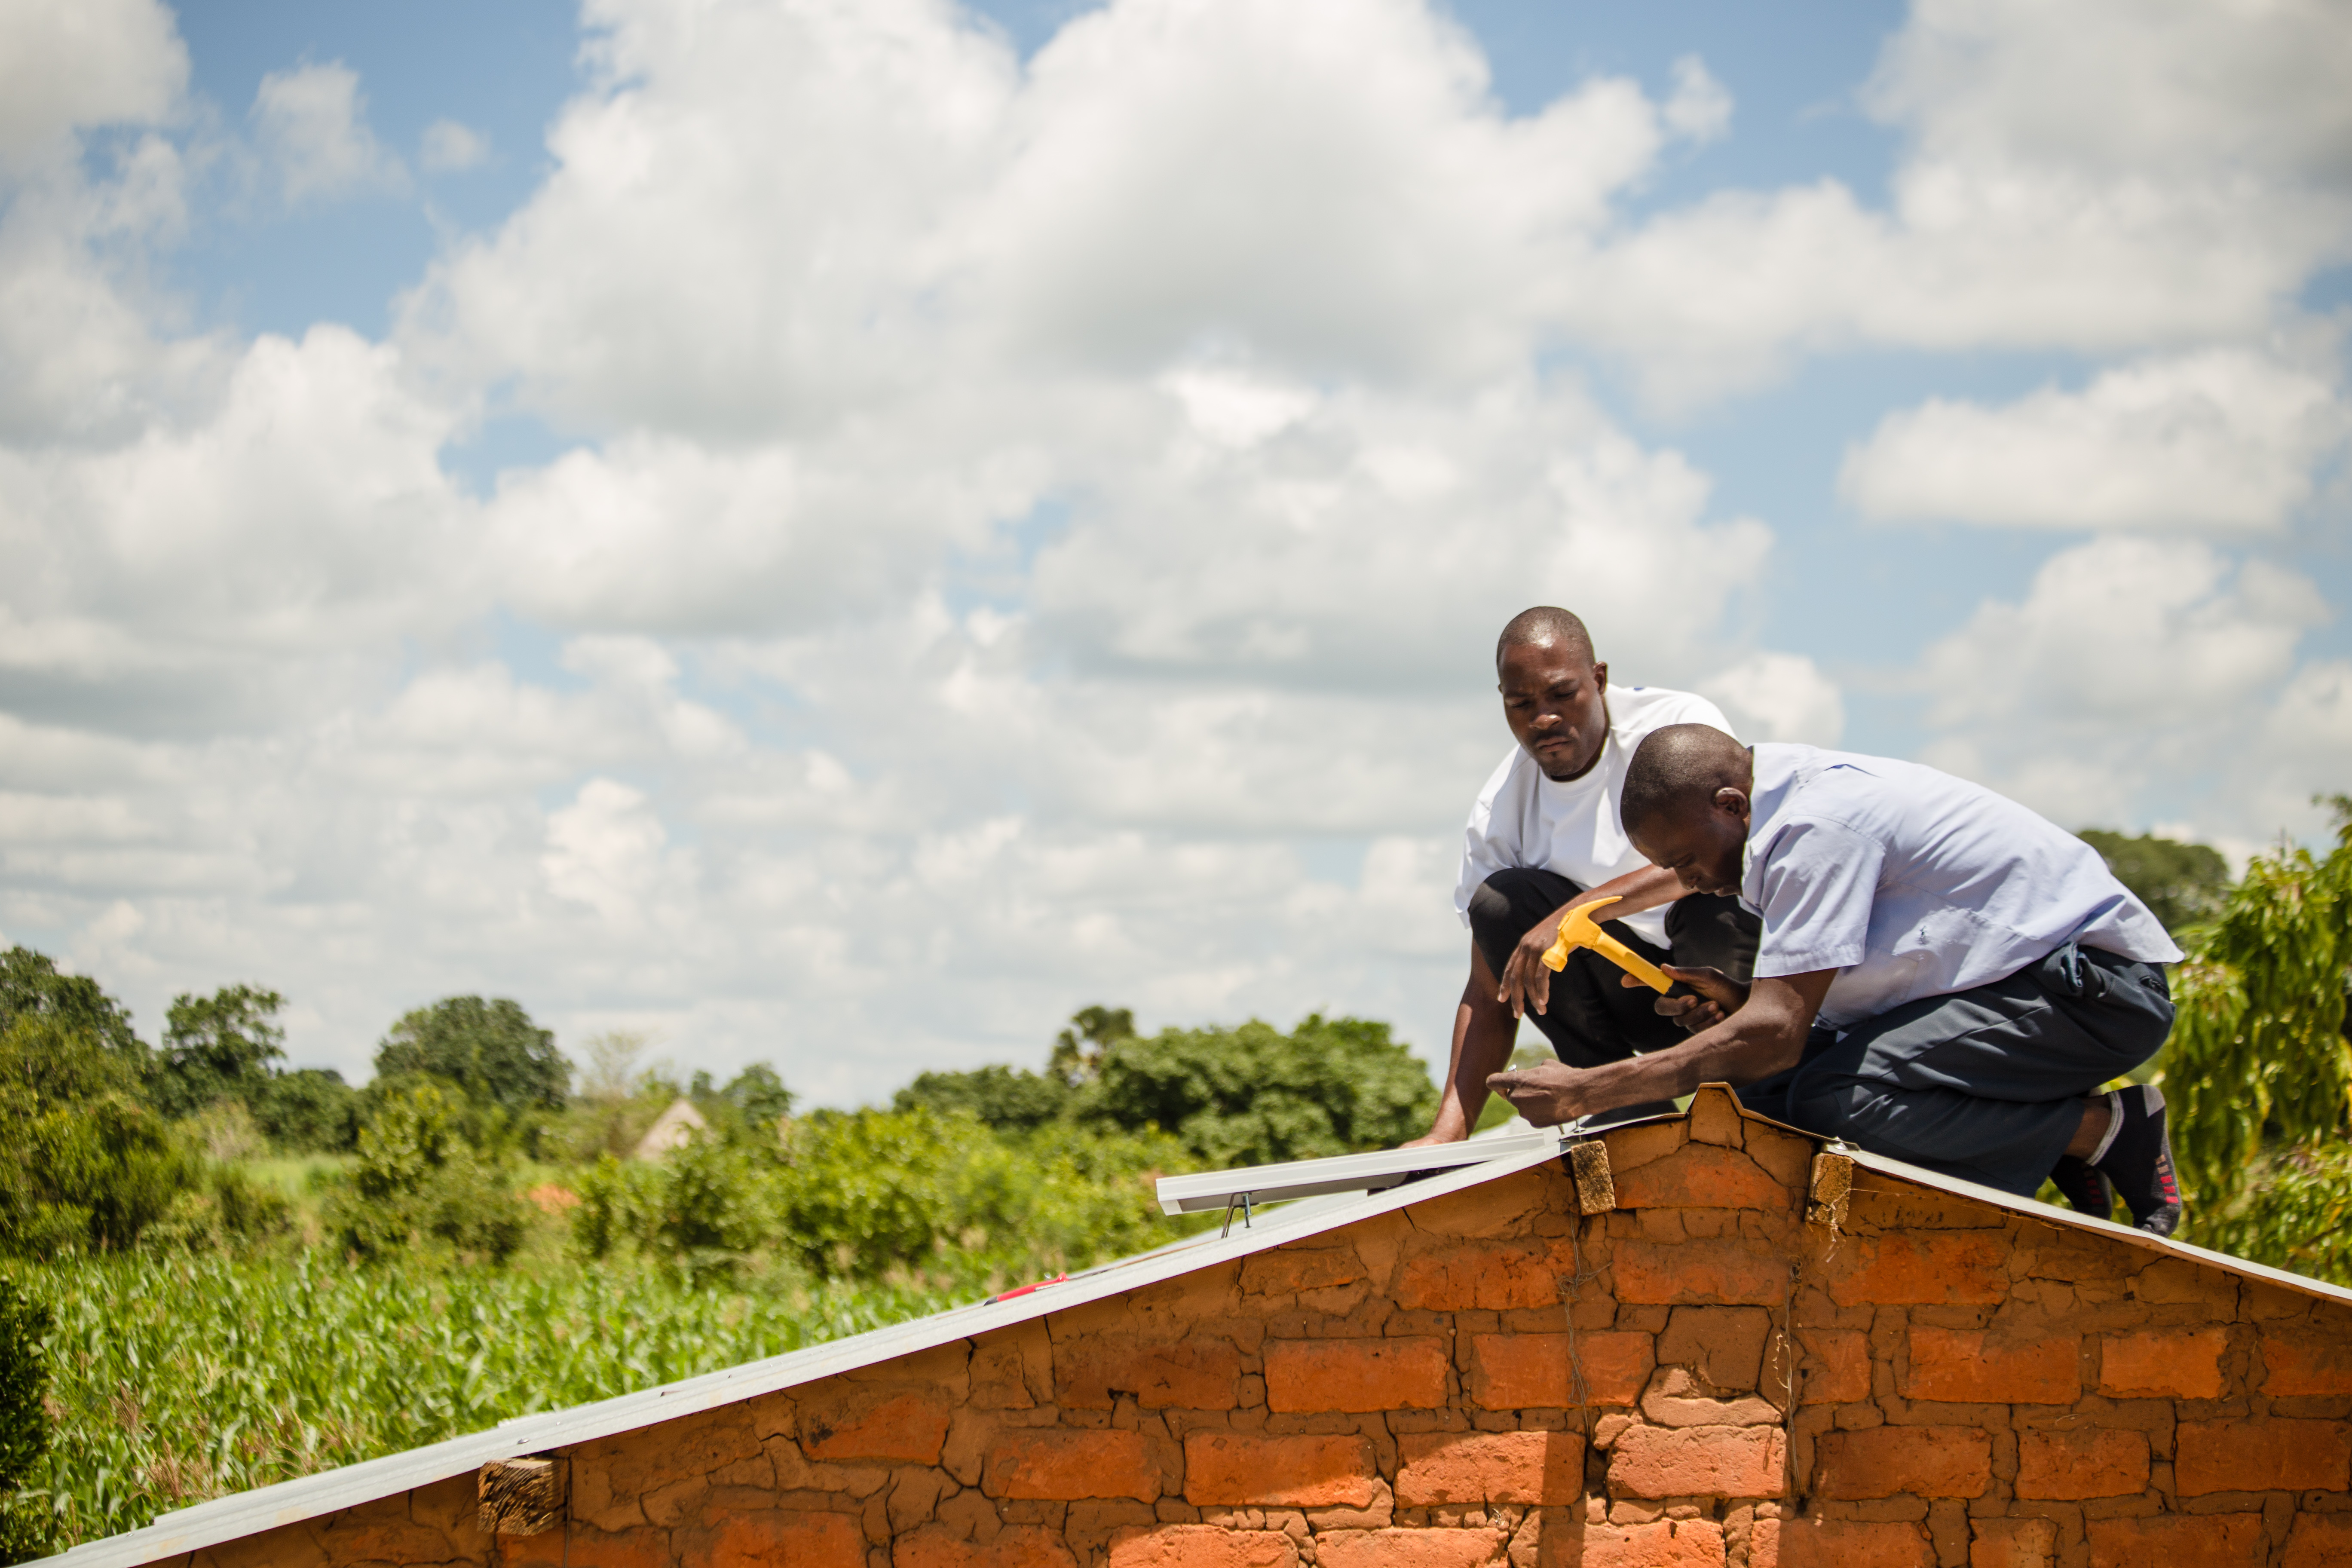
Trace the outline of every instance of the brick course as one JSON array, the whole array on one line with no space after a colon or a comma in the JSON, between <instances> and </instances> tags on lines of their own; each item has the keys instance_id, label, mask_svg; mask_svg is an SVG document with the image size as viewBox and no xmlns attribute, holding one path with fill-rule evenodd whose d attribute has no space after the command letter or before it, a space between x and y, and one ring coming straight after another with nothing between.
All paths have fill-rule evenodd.
<instances>
[{"instance_id":1,"label":"brick course","mask_svg":"<svg viewBox=\"0 0 2352 1568\"><path fill-rule=\"evenodd\" d=\"M1364 1411L1436 1408L1447 1404L1450 1361L1444 1342L1432 1336L1268 1341L1264 1348L1267 1407L1281 1412Z\"/></svg>"},{"instance_id":2,"label":"brick course","mask_svg":"<svg viewBox=\"0 0 2352 1568\"><path fill-rule=\"evenodd\" d=\"M2221 1326L2198 1329L2158 1329L2106 1337L2102 1343L2098 1392L2114 1396L2210 1399L2220 1397L2225 1385L2221 1362L2228 1348L2228 1331Z\"/></svg>"},{"instance_id":3,"label":"brick course","mask_svg":"<svg viewBox=\"0 0 2352 1568\"><path fill-rule=\"evenodd\" d=\"M1394 1489L1397 1501L1405 1506L1490 1502L1529 1504L1565 1504L1576 1501L1583 1490L1584 1443L1577 1434L1554 1431L1405 1435L1399 1439L1400 1466Z\"/></svg>"},{"instance_id":4,"label":"brick course","mask_svg":"<svg viewBox=\"0 0 2352 1568\"><path fill-rule=\"evenodd\" d=\"M1473 1402L1482 1409L1499 1410L1567 1407L1574 1403L1570 1352L1571 1336L1567 1333L1478 1334L1472 1339L1470 1384ZM1652 1372L1654 1340L1650 1333L1596 1330L1573 1336L1576 1361L1586 1381L1585 1400L1592 1405L1632 1405L1637 1401Z\"/></svg>"},{"instance_id":5,"label":"brick course","mask_svg":"<svg viewBox=\"0 0 2352 1568\"><path fill-rule=\"evenodd\" d=\"M2343 1421L2274 1419L2265 1422L2214 1421L2181 1423L2177 1433L2176 1479L2181 1496L2215 1492L2319 1489L2343 1491L2352 1487L2352 1425Z\"/></svg>"},{"instance_id":6,"label":"brick course","mask_svg":"<svg viewBox=\"0 0 2352 1568\"><path fill-rule=\"evenodd\" d=\"M2006 1343L1982 1331L1913 1326L1908 1336L1909 1369L1897 1385L1906 1398L1952 1403L2072 1404L2081 1396L2080 1341L2074 1337L2041 1337Z\"/></svg>"},{"instance_id":7,"label":"brick course","mask_svg":"<svg viewBox=\"0 0 2352 1568\"><path fill-rule=\"evenodd\" d=\"M2074 1500L2128 1496L2147 1491L2150 1474L2150 1450L2145 1433L2089 1428L2067 1431L2029 1431L2020 1434L2016 1496L2025 1500Z\"/></svg>"},{"instance_id":8,"label":"brick course","mask_svg":"<svg viewBox=\"0 0 2352 1568\"><path fill-rule=\"evenodd\" d=\"M1185 1499L1190 1503L1276 1504L1298 1507L1365 1507L1379 1495L1378 1470L1370 1441L1360 1436L1268 1436L1251 1434L1210 1432L1192 1435L1184 1442Z\"/></svg>"},{"instance_id":9,"label":"brick course","mask_svg":"<svg viewBox=\"0 0 2352 1568\"><path fill-rule=\"evenodd\" d=\"M1982 1428L1882 1426L1824 1435L1817 1446L1816 1489L1823 1497L1850 1500L1903 1496L1971 1499L1986 1495L1990 1484L1991 1438Z\"/></svg>"},{"instance_id":10,"label":"brick course","mask_svg":"<svg viewBox=\"0 0 2352 1568\"><path fill-rule=\"evenodd\" d=\"M2087 1530L2092 1568L2242 1568L2263 1560L2263 1519L2258 1513L2224 1515L2143 1517L2090 1521Z\"/></svg>"}]
</instances>

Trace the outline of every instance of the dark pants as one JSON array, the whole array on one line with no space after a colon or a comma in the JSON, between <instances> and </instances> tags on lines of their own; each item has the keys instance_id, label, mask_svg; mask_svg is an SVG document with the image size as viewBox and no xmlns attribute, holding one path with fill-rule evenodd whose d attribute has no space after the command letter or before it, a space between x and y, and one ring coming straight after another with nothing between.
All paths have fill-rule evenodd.
<instances>
[{"instance_id":1,"label":"dark pants","mask_svg":"<svg viewBox=\"0 0 2352 1568\"><path fill-rule=\"evenodd\" d=\"M1625 971L1588 949L1571 951L1565 970L1551 976L1546 1012L1527 1015L1551 1045L1559 1060L1574 1068L1590 1068L1678 1043L1689 1037L1677 1023L1654 1012L1658 994L1647 987L1627 988L1619 983ZM1750 977L1761 925L1732 898L1692 894L1669 906L1664 918L1669 946L1662 950L1618 921L1601 921L1602 929L1653 963L1717 968L1742 982ZM1498 979L1520 940L1540 921L1585 889L1571 879L1546 869L1514 868L1495 872L1472 896L1468 911L1475 942ZM1670 1102L1612 1111L1612 1121L1673 1109Z\"/></svg>"},{"instance_id":2,"label":"dark pants","mask_svg":"<svg viewBox=\"0 0 2352 1568\"><path fill-rule=\"evenodd\" d=\"M1798 1066L1739 1089L1743 1104L1762 1115L1948 1174L2028 1197L2036 1192L2080 1124L2082 1099L2156 1055L2175 1016L2163 967L2069 942L2042 961L1983 987L1913 1001L1840 1032L1816 1027Z\"/></svg>"}]
</instances>

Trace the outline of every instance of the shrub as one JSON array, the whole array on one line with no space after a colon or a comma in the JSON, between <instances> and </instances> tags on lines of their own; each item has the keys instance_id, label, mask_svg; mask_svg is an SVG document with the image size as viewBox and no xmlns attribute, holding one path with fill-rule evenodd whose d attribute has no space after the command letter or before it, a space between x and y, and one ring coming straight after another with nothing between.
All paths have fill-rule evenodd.
<instances>
[{"instance_id":1,"label":"shrub","mask_svg":"<svg viewBox=\"0 0 2352 1568\"><path fill-rule=\"evenodd\" d=\"M929 1110L886 1111L869 1109L848 1113L821 1110L792 1125L783 1142L782 1166L776 1178L776 1210L786 1246L822 1277L877 1277L893 1263L919 1263L948 1232L957 1208L945 1177L961 1144L989 1134L971 1117L944 1117Z\"/></svg>"},{"instance_id":2,"label":"shrub","mask_svg":"<svg viewBox=\"0 0 2352 1568\"><path fill-rule=\"evenodd\" d=\"M2338 1139L2318 1139L2261 1157L2250 1173L2242 1194L2214 1213L2199 1217L2200 1240L2207 1245L2260 1263L2344 1285L2352 1285L2352 1146Z\"/></svg>"},{"instance_id":3,"label":"shrub","mask_svg":"<svg viewBox=\"0 0 2352 1568\"><path fill-rule=\"evenodd\" d=\"M272 1076L249 1108L256 1120L277 1150L295 1153L347 1152L357 1147L359 1095L334 1069L306 1068Z\"/></svg>"},{"instance_id":4,"label":"shrub","mask_svg":"<svg viewBox=\"0 0 2352 1568\"><path fill-rule=\"evenodd\" d=\"M959 1142L950 1171L953 1242L1013 1271L1034 1273L1077 1268L1146 1249L1176 1235L1158 1207L1153 1183L1159 1175L1190 1168L1192 1162L1180 1141L1156 1131L1134 1133L1061 1124L1024 1138L971 1138Z\"/></svg>"},{"instance_id":5,"label":"shrub","mask_svg":"<svg viewBox=\"0 0 2352 1568\"><path fill-rule=\"evenodd\" d=\"M503 1171L462 1141L449 1098L431 1082L412 1083L388 1097L358 1140L358 1159L344 1186L331 1197L324 1218L340 1245L365 1258L437 1240L459 1256L502 1262L520 1247L527 1226L522 1203Z\"/></svg>"},{"instance_id":6,"label":"shrub","mask_svg":"<svg viewBox=\"0 0 2352 1568\"><path fill-rule=\"evenodd\" d=\"M2207 1243L2209 1220L2219 1225L2261 1181L2266 1154L2339 1143L2352 1129L2352 1052L2345 1038L2345 974L2352 955L2352 802L2338 800L2337 843L2324 858L2296 847L2253 858L2212 920L2188 933L2186 961L2172 972L2177 1020L2158 1063L2180 1182L2189 1203L2186 1236Z\"/></svg>"},{"instance_id":7,"label":"shrub","mask_svg":"<svg viewBox=\"0 0 2352 1568\"><path fill-rule=\"evenodd\" d=\"M130 1247L172 1210L183 1194L202 1189L204 1163L159 1116L129 1100L117 1087L129 1081L128 1068L117 1056L54 1016L21 1016L0 1043L0 1125L11 1157L0 1163L0 1247L34 1257L85 1248L117 1249Z\"/></svg>"},{"instance_id":8,"label":"shrub","mask_svg":"<svg viewBox=\"0 0 2352 1568\"><path fill-rule=\"evenodd\" d=\"M645 1243L654 1235L666 1176L660 1165L624 1160L604 1152L576 1184L581 1203L571 1220L575 1246L590 1259L604 1259L626 1242Z\"/></svg>"},{"instance_id":9,"label":"shrub","mask_svg":"<svg viewBox=\"0 0 2352 1568\"><path fill-rule=\"evenodd\" d=\"M23 1494L50 1447L51 1433L47 1400L50 1378L43 1342L54 1326L50 1310L15 1281L0 1279L0 1563L16 1563L47 1555L54 1548L52 1521L48 1510Z\"/></svg>"}]
</instances>

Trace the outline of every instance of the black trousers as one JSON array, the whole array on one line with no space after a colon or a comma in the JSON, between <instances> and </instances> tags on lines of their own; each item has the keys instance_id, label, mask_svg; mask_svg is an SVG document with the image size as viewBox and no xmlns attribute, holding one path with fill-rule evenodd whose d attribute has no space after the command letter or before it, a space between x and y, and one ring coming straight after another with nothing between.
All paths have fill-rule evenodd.
<instances>
[{"instance_id":1,"label":"black trousers","mask_svg":"<svg viewBox=\"0 0 2352 1568\"><path fill-rule=\"evenodd\" d=\"M1546 1012L1527 1014L1565 1064L1588 1068L1678 1043L1689 1037L1678 1024L1654 1012L1655 991L1622 986L1622 969L1589 950L1573 950L1563 971L1551 977ZM1620 921L1603 921L1601 928L1651 962L1717 968L1739 981L1749 979L1759 939L1761 924L1732 898L1692 894L1669 906L1665 919L1668 948L1661 949ZM1585 889L1572 879L1545 869L1512 868L1496 872L1473 894L1468 910L1474 941L1498 979L1517 945L1533 926ZM1670 1102L1612 1111L1612 1121L1673 1109Z\"/></svg>"},{"instance_id":2,"label":"black trousers","mask_svg":"<svg viewBox=\"0 0 2352 1568\"><path fill-rule=\"evenodd\" d=\"M1775 1120L1951 1175L2021 1195L2034 1194L2080 1124L2082 1099L2156 1055L2175 1017L2163 967L2069 942L2038 963L1987 985L1908 1003L1841 1031L1816 1027L1797 1067L1739 1089L1744 1105Z\"/></svg>"}]
</instances>

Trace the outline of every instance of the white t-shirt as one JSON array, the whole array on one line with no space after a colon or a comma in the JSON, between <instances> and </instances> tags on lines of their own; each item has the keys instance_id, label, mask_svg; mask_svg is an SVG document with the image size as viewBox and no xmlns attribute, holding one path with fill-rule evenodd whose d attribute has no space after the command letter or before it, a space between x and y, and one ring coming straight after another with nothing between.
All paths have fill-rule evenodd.
<instances>
[{"instance_id":1,"label":"white t-shirt","mask_svg":"<svg viewBox=\"0 0 2352 1568\"><path fill-rule=\"evenodd\" d=\"M1666 689L1612 686L1605 691L1610 725L1601 757L1580 778L1566 783L1552 781L1526 750L1515 744L1483 788L1468 819L1455 899L1457 912L1466 927L1470 899L1488 877L1505 868L1542 868L1556 872L1588 889L1648 865L1621 826L1620 806L1626 767L1642 740L1658 728L1694 721L1733 732L1717 707L1699 696ZM1664 906L1622 917L1626 925L1654 943L1664 946Z\"/></svg>"},{"instance_id":2,"label":"white t-shirt","mask_svg":"<svg viewBox=\"0 0 2352 1568\"><path fill-rule=\"evenodd\" d=\"M1757 978L1837 969L1819 1016L1829 1026L1843 1027L1917 998L1959 992L2005 977L2046 956L2068 940L2148 963L2174 963L2183 956L2155 916L2113 876L2095 849L2032 811L1993 792L1921 764L1782 742L1754 746L1754 777L1741 898L1764 921Z\"/></svg>"}]
</instances>

